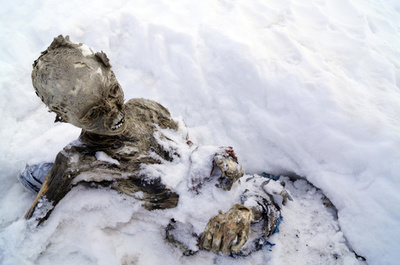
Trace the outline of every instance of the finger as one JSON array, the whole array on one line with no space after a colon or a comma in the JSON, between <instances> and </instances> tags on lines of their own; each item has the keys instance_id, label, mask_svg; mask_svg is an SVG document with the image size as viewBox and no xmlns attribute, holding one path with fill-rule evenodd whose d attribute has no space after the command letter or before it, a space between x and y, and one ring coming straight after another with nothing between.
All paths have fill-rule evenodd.
<instances>
[{"instance_id":1,"label":"finger","mask_svg":"<svg viewBox=\"0 0 400 265\"><path fill-rule=\"evenodd\" d=\"M224 254L227 254L231 252L231 247L236 237L237 233L237 227L235 223L236 222L231 221L225 225L224 229L223 240L221 248L221 252Z\"/></svg>"},{"instance_id":2,"label":"finger","mask_svg":"<svg viewBox=\"0 0 400 265\"><path fill-rule=\"evenodd\" d=\"M224 219L221 217L222 213L220 211L219 215L212 217L206 226L205 230L202 237L202 242L201 242L204 249L205 249L219 252L219 249L215 251L214 250L213 246L213 242L218 235L220 227L223 225Z\"/></svg>"},{"instance_id":3,"label":"finger","mask_svg":"<svg viewBox=\"0 0 400 265\"><path fill-rule=\"evenodd\" d=\"M236 172L238 170L237 166L238 164L230 158L225 160L226 166L229 170L230 171L232 172Z\"/></svg>"},{"instance_id":4,"label":"finger","mask_svg":"<svg viewBox=\"0 0 400 265\"><path fill-rule=\"evenodd\" d=\"M213 235L212 233L214 224L217 218L216 216L212 218L211 218L206 226L202 236L201 235L200 244L200 248L209 250L211 247Z\"/></svg>"},{"instance_id":5,"label":"finger","mask_svg":"<svg viewBox=\"0 0 400 265\"><path fill-rule=\"evenodd\" d=\"M214 226L214 232L212 240L212 251L215 253L219 253L221 249L221 244L223 236L223 229L220 229L220 227L218 224L215 228Z\"/></svg>"},{"instance_id":6,"label":"finger","mask_svg":"<svg viewBox=\"0 0 400 265\"><path fill-rule=\"evenodd\" d=\"M202 236L200 240L200 248L203 249L209 250L211 246L212 239L212 235L211 232L207 231L205 231Z\"/></svg>"},{"instance_id":7,"label":"finger","mask_svg":"<svg viewBox=\"0 0 400 265\"><path fill-rule=\"evenodd\" d=\"M237 253L242 246L247 242L249 233L249 229L242 229L239 233L238 235L237 242L234 246L232 246L231 250L233 253Z\"/></svg>"}]
</instances>

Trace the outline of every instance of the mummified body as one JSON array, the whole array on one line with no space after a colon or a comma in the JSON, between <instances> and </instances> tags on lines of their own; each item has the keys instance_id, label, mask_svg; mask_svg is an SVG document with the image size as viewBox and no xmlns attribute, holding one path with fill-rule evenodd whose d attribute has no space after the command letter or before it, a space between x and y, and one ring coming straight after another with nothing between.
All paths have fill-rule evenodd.
<instances>
[{"instance_id":1,"label":"mummified body","mask_svg":"<svg viewBox=\"0 0 400 265\"><path fill-rule=\"evenodd\" d=\"M37 94L48 107L57 114L56 121L70 123L83 129L79 139L67 146L59 153L34 202L25 217L38 219L39 224L48 218L53 209L40 209L43 204L38 202L48 201L54 206L76 185L82 182L89 182L98 186L109 187L132 197L140 191L143 206L148 210L174 208L178 203L180 195L164 184L160 178L153 178L141 173L141 165L157 164L174 159L176 150L166 148L159 140L172 141L162 134L162 129L177 130L179 125L171 118L167 109L153 101L142 99L131 99L124 104L123 92L112 71L105 53L95 53L87 46L70 42L68 37L59 36L35 62L32 74L33 85ZM263 219L265 223L265 235L270 234L280 216L279 208L270 196L257 194L253 195L247 192L241 203L253 201L246 206L237 203L225 214L221 212L209 221L199 243L202 248L224 253L237 252L247 240L251 223ZM220 169L217 187L229 191L234 183L244 175L231 148L221 148L213 160L214 166ZM198 192L206 178L190 180L193 193ZM104 155L109 159L97 159L100 154Z\"/></svg>"}]
</instances>

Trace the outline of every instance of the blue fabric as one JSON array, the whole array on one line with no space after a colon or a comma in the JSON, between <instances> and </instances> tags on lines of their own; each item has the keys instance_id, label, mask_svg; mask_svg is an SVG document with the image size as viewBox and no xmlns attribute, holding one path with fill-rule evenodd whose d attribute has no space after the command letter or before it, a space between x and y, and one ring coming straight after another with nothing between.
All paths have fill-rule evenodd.
<instances>
[{"instance_id":1,"label":"blue fabric","mask_svg":"<svg viewBox=\"0 0 400 265\"><path fill-rule=\"evenodd\" d=\"M271 234L271 235L275 233L279 232L279 226L283 218L281 215L277 221L276 225Z\"/></svg>"},{"instance_id":2,"label":"blue fabric","mask_svg":"<svg viewBox=\"0 0 400 265\"><path fill-rule=\"evenodd\" d=\"M266 241L264 245L265 246L269 246L269 247L268 251L272 251L271 248L277 244L272 243L268 241Z\"/></svg>"},{"instance_id":3,"label":"blue fabric","mask_svg":"<svg viewBox=\"0 0 400 265\"><path fill-rule=\"evenodd\" d=\"M26 165L25 169L21 173L19 177L20 182L28 189L36 193L38 193L42 185L47 174L50 170L53 164L53 163L42 162L42 163L34 165Z\"/></svg>"},{"instance_id":4,"label":"blue fabric","mask_svg":"<svg viewBox=\"0 0 400 265\"><path fill-rule=\"evenodd\" d=\"M278 175L274 175L264 172L260 175L263 177L277 181L278 179L279 181L280 176Z\"/></svg>"},{"instance_id":5,"label":"blue fabric","mask_svg":"<svg viewBox=\"0 0 400 265\"><path fill-rule=\"evenodd\" d=\"M279 226L283 218L282 215L277 221L276 225L271 234L271 235L275 233L279 232ZM266 240L264 244L264 246L269 246L268 251L272 251L272 249L271 248L277 244L275 244L270 242Z\"/></svg>"}]
</instances>

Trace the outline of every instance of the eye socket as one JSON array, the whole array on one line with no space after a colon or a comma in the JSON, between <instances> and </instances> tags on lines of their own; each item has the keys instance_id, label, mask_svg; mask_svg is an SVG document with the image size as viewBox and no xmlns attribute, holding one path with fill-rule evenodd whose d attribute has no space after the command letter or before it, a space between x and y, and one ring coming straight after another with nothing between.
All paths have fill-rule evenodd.
<instances>
[{"instance_id":1,"label":"eye socket","mask_svg":"<svg viewBox=\"0 0 400 265\"><path fill-rule=\"evenodd\" d=\"M99 119L101 113L100 109L95 107L95 108L90 109L81 119L82 122L85 123L89 123L95 121Z\"/></svg>"},{"instance_id":2,"label":"eye socket","mask_svg":"<svg viewBox=\"0 0 400 265\"><path fill-rule=\"evenodd\" d=\"M118 84L114 84L110 89L109 96L114 98L117 97L120 91L120 88Z\"/></svg>"}]
</instances>

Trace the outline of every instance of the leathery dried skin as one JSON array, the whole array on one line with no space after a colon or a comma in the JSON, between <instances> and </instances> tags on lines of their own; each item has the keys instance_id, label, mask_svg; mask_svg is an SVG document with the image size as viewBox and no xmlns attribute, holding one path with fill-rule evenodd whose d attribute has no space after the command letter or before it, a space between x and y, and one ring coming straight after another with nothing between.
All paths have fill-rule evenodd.
<instances>
[{"instance_id":1,"label":"leathery dried skin","mask_svg":"<svg viewBox=\"0 0 400 265\"><path fill-rule=\"evenodd\" d=\"M215 156L214 161L215 163L221 171L221 176L219 177L217 187L224 189L229 191L234 183L245 174L242 168L238 163L235 158L234 158L228 154L224 153L226 154L219 154Z\"/></svg>"},{"instance_id":2,"label":"leathery dried skin","mask_svg":"<svg viewBox=\"0 0 400 265\"><path fill-rule=\"evenodd\" d=\"M231 252L236 253L247 241L250 230L251 223L254 219L252 211L248 208L238 203L226 213L222 213L220 210L218 215L212 217L208 223L200 240L200 248L211 250L216 253L228 254Z\"/></svg>"}]
</instances>

